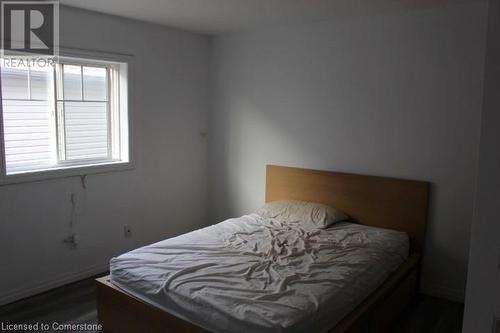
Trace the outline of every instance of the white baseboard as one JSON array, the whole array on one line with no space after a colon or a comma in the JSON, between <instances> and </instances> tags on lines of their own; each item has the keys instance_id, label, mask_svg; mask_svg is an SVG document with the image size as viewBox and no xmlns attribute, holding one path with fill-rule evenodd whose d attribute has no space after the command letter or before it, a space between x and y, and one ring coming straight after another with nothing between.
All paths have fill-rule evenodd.
<instances>
[{"instance_id":1,"label":"white baseboard","mask_svg":"<svg viewBox=\"0 0 500 333\"><path fill-rule=\"evenodd\" d=\"M57 287L96 275L105 272L109 270L109 263L96 265L83 270L69 273L58 276L48 280L34 283L31 285L16 289L4 294L0 294L0 305L4 305L28 297L44 292Z\"/></svg>"},{"instance_id":2,"label":"white baseboard","mask_svg":"<svg viewBox=\"0 0 500 333\"><path fill-rule=\"evenodd\" d=\"M457 302L464 303L465 299L465 290L459 290L455 288L450 288L449 286L441 285L430 285L422 288L421 292L425 294L446 299Z\"/></svg>"}]
</instances>

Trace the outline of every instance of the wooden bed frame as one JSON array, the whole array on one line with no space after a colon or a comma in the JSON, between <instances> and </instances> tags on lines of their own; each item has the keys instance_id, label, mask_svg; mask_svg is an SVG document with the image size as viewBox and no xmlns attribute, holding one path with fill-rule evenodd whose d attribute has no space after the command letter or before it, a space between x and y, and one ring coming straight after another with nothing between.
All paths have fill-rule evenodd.
<instances>
[{"instance_id":1,"label":"wooden bed frame","mask_svg":"<svg viewBox=\"0 0 500 333\"><path fill-rule=\"evenodd\" d=\"M371 294L348 315L331 329L329 333L385 332L413 297L417 289L420 258L420 254L423 248L429 189L429 183L418 181L314 170L268 165L266 172L266 202L282 199L293 199L323 203L341 209L358 223L403 231L407 233L411 242L410 256L382 285ZM172 315L129 294L114 286L107 276L96 280L98 319L105 332L116 333L150 332L155 333L173 333L206 332L204 329Z\"/></svg>"}]
</instances>

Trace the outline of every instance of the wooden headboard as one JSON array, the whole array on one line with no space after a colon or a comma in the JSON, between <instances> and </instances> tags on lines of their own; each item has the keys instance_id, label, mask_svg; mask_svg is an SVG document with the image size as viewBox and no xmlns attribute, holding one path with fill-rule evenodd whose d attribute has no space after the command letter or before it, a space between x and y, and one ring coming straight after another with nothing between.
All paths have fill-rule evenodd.
<instances>
[{"instance_id":1,"label":"wooden headboard","mask_svg":"<svg viewBox=\"0 0 500 333\"><path fill-rule=\"evenodd\" d=\"M428 196L430 184L428 182L372 176L334 172L268 165L266 172L266 202L284 199L290 199L316 202L332 206L345 212L357 223L402 231L406 232L411 239L411 252L421 252L423 248L428 201Z\"/></svg>"}]
</instances>

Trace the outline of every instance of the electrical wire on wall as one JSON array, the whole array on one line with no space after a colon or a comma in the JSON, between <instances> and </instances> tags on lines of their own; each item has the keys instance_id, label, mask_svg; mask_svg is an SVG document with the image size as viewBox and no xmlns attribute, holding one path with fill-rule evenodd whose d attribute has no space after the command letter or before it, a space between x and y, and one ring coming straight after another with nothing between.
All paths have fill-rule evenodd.
<instances>
[{"instance_id":1,"label":"electrical wire on wall","mask_svg":"<svg viewBox=\"0 0 500 333\"><path fill-rule=\"evenodd\" d=\"M77 219L78 215L77 211L78 205L78 197L76 193L72 192L71 191L70 198L71 210L70 214L69 225L69 232L68 237L64 238L64 242L69 244L74 247L78 246L79 239L78 235L75 231L75 226ZM82 190L85 194L87 187L87 175L81 175L80 179Z\"/></svg>"},{"instance_id":2,"label":"electrical wire on wall","mask_svg":"<svg viewBox=\"0 0 500 333\"><path fill-rule=\"evenodd\" d=\"M83 189L85 190L87 187L87 175L81 175L80 177L82 188Z\"/></svg>"}]
</instances>

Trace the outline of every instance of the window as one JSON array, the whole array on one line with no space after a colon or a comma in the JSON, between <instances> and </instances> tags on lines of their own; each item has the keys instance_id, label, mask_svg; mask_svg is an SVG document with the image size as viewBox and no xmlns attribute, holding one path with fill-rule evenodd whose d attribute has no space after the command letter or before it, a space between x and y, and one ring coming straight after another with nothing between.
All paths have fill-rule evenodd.
<instances>
[{"instance_id":1,"label":"window","mask_svg":"<svg viewBox=\"0 0 500 333\"><path fill-rule=\"evenodd\" d=\"M3 166L4 176L38 173L48 171L89 168L90 167L128 163L130 159L128 120L127 63L65 57L59 57L58 63L50 65L43 62L41 66L36 62L2 59L1 66L3 145Z\"/></svg>"}]
</instances>

